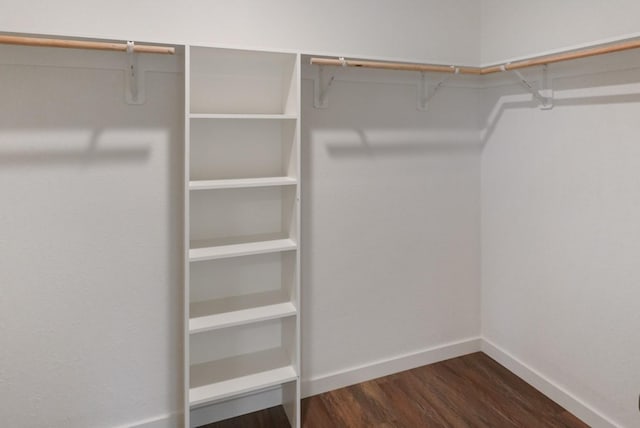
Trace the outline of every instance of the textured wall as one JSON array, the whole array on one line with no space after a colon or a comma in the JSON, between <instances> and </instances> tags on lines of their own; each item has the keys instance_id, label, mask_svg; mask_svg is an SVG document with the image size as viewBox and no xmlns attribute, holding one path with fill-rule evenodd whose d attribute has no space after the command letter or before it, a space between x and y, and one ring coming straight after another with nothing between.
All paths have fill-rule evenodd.
<instances>
[{"instance_id":1,"label":"textured wall","mask_svg":"<svg viewBox=\"0 0 640 428\"><path fill-rule=\"evenodd\" d=\"M4 31L81 36L212 45L229 45L248 48L291 49L309 53L325 52L333 55L394 58L409 61L456 63L474 63L479 61L480 2L476 0L327 0L320 2L292 0L277 0L263 1L247 0L225 1L195 0L187 2L161 0L86 2L75 0L57 1L55 7L46 8L39 2L33 0L5 3L0 19L0 29Z\"/></svg>"},{"instance_id":2,"label":"textured wall","mask_svg":"<svg viewBox=\"0 0 640 428\"><path fill-rule=\"evenodd\" d=\"M303 80L303 319L303 374L306 381L320 380L330 375L479 335L479 265L480 153L476 112L480 91L464 88L447 88L438 93L426 112L416 110L416 76L361 70L341 70L331 89L328 109L313 109L312 80Z\"/></svg>"},{"instance_id":3,"label":"textured wall","mask_svg":"<svg viewBox=\"0 0 640 428\"><path fill-rule=\"evenodd\" d=\"M640 313L638 309L640 273L637 256L640 250L640 192L638 121L640 94L637 71L623 69L638 66L639 52L633 52L612 57L578 61L553 68L556 104L552 111L540 111L519 86L510 86L488 90L485 98L488 118L486 140L482 161L482 335L600 414L585 420L594 426L604 426L606 419L625 427L639 426L638 385L640 381ZM530 78L536 78L536 71L529 71Z\"/></svg>"},{"instance_id":4,"label":"textured wall","mask_svg":"<svg viewBox=\"0 0 640 428\"><path fill-rule=\"evenodd\" d=\"M121 54L3 47L0 54L6 65L0 65L3 91L0 104L0 250L0 419L6 427L108 427L132 423L174 411L180 405L181 343L181 184L182 171L181 77L171 70L179 69L176 58L164 58L150 68L165 72L149 72L146 76L147 103L136 107L124 103L124 60ZM16 65L27 62L41 66Z\"/></svg>"},{"instance_id":5,"label":"textured wall","mask_svg":"<svg viewBox=\"0 0 640 428\"><path fill-rule=\"evenodd\" d=\"M505 62L524 57L537 56L556 51L619 39L640 36L640 27L636 18L640 12L640 3L635 0L515 0L482 0L482 8L481 63L486 65Z\"/></svg>"}]
</instances>

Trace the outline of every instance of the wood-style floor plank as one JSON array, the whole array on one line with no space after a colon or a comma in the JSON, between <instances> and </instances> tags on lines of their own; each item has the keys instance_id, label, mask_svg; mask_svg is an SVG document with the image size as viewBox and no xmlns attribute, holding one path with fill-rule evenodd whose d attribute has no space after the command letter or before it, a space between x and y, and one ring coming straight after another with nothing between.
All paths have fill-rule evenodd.
<instances>
[{"instance_id":1,"label":"wood-style floor plank","mask_svg":"<svg viewBox=\"0 0 640 428\"><path fill-rule=\"evenodd\" d=\"M583 422L483 353L475 353L461 357L414 369L307 398L302 401L302 424L304 428L415 428L419 427L440 428L495 428L524 427L547 428L589 428ZM209 425L205 428L285 428L289 426L284 410L280 406Z\"/></svg>"}]
</instances>

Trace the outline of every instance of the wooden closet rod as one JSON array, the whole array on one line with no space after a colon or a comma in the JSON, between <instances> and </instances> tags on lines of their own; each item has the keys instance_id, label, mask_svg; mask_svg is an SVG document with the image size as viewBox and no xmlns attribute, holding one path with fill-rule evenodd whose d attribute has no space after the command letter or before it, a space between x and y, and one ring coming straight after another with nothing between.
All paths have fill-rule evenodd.
<instances>
[{"instance_id":1,"label":"wooden closet rod","mask_svg":"<svg viewBox=\"0 0 640 428\"><path fill-rule=\"evenodd\" d=\"M631 41L621 42L613 44L592 47L578 50L562 52L557 54L517 61L516 62L488 67L481 69L481 74L489 74L499 72L505 70L515 70L533 66L543 65L583 58L640 48L640 40L633 40Z\"/></svg>"},{"instance_id":2,"label":"wooden closet rod","mask_svg":"<svg viewBox=\"0 0 640 428\"><path fill-rule=\"evenodd\" d=\"M316 65L343 66L382 69L408 71L431 72L456 73L456 66L435 65L425 64L404 63L384 62L376 61L354 60L323 58L311 58L310 63ZM470 67L458 67L459 73L470 74L481 74L481 69Z\"/></svg>"},{"instance_id":3,"label":"wooden closet rod","mask_svg":"<svg viewBox=\"0 0 640 428\"><path fill-rule=\"evenodd\" d=\"M322 58L311 58L310 64L320 65L341 66L410 71L455 73L481 75L491 74L503 71L516 70L528 67L543 65L576 59L640 48L640 40L632 40L623 42L587 48L579 50L569 51L542 57L537 57L504 64L491 66L483 68L463 66L459 67L438 65L368 61L338 59Z\"/></svg>"},{"instance_id":4,"label":"wooden closet rod","mask_svg":"<svg viewBox=\"0 0 640 428\"><path fill-rule=\"evenodd\" d=\"M99 42L59 39L38 38L14 36L0 35L0 44L6 44L30 46L51 47L101 50L127 52L127 43L121 43ZM175 49L172 47L144 45L134 45L133 51L137 53L171 54L175 54Z\"/></svg>"}]
</instances>

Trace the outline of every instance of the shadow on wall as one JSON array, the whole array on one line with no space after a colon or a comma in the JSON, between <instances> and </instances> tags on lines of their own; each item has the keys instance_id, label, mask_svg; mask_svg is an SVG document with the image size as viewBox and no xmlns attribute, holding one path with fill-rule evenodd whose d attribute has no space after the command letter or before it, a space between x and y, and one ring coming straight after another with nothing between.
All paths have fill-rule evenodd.
<instances>
[{"instance_id":1,"label":"shadow on wall","mask_svg":"<svg viewBox=\"0 0 640 428\"><path fill-rule=\"evenodd\" d=\"M368 130L357 129L353 130L331 131L322 130L322 139L326 144L326 149L331 157L355 157L370 156L399 157L440 154L442 155L466 152L478 152L480 147L478 143L480 134L476 131L436 130L375 130Z\"/></svg>"},{"instance_id":2,"label":"shadow on wall","mask_svg":"<svg viewBox=\"0 0 640 428\"><path fill-rule=\"evenodd\" d=\"M126 129L94 130L70 130L15 130L0 133L0 164L3 168L10 167L21 167L25 165L67 165L105 163L143 162L149 159L152 145L158 142L165 143L170 140L169 130Z\"/></svg>"},{"instance_id":3,"label":"shadow on wall","mask_svg":"<svg viewBox=\"0 0 640 428\"><path fill-rule=\"evenodd\" d=\"M549 70L549 76L552 80L553 96L553 109L578 106L635 103L640 103L640 82L638 78L639 68L614 69L602 70L602 66L593 67L586 61L577 61L572 64L562 64L555 77L553 71ZM481 134L481 147L485 146L492 136L505 111L515 109L531 109L539 108L538 102L515 82L513 85L487 89L483 105L487 106L480 121L484 124ZM536 88L540 82L534 79L542 77L539 70L529 70L528 75ZM584 69L597 68L589 73L584 73ZM539 114L545 114L545 110L541 110ZM609 68L617 66L613 64Z\"/></svg>"}]
</instances>

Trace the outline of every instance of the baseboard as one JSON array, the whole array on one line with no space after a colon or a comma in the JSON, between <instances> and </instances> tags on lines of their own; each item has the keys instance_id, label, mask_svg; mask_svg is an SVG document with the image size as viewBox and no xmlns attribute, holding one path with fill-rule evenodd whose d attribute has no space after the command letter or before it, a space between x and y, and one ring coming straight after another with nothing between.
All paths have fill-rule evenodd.
<instances>
[{"instance_id":1,"label":"baseboard","mask_svg":"<svg viewBox=\"0 0 640 428\"><path fill-rule=\"evenodd\" d=\"M529 384L576 416L589 425L595 427L618 427L620 426L545 376L541 373L521 361L505 350L496 345L486 338L482 338L481 350L486 354L508 369Z\"/></svg>"},{"instance_id":2,"label":"baseboard","mask_svg":"<svg viewBox=\"0 0 640 428\"><path fill-rule=\"evenodd\" d=\"M480 351L481 347L481 338L475 337L436 346L412 353L401 355L324 375L301 381L302 396L307 397L377 378L418 367Z\"/></svg>"},{"instance_id":3,"label":"baseboard","mask_svg":"<svg viewBox=\"0 0 640 428\"><path fill-rule=\"evenodd\" d=\"M177 414L168 414L170 415L165 415L137 422L130 425L122 426L129 428L176 428L181 426L182 420L181 422L182 416Z\"/></svg>"},{"instance_id":4,"label":"baseboard","mask_svg":"<svg viewBox=\"0 0 640 428\"><path fill-rule=\"evenodd\" d=\"M302 381L302 396L307 397L418 367L476 352L482 351L548 397L591 426L597 427L620 428L620 426L592 407L536 370L532 368L486 338L477 337L441 345L423 350L386 359ZM244 398L241 402L225 403L196 410L192 417L192 422L204 424L249 412L281 403L281 391L277 389ZM129 425L130 428L175 428L180 426L179 415L171 414Z\"/></svg>"}]
</instances>

